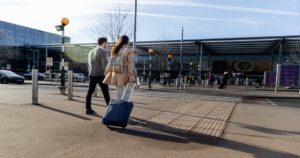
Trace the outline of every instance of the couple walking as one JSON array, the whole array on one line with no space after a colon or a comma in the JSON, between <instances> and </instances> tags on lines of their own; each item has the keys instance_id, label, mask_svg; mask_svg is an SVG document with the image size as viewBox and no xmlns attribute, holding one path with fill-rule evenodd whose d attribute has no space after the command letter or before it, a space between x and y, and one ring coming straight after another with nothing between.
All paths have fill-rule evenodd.
<instances>
[{"instance_id":1,"label":"couple walking","mask_svg":"<svg viewBox=\"0 0 300 158\"><path fill-rule=\"evenodd\" d=\"M98 46L91 51L88 56L88 67L90 79L89 87L88 92L86 98L86 114L91 115L96 113L91 106L91 101L92 95L98 83L101 88L106 104L108 105L110 101L109 89L108 85L116 86L116 96L115 100L120 100L124 92L124 87L129 83L135 83L136 79L134 73L134 57L133 50L128 48L129 39L126 35L122 35L119 39L115 46L111 49L111 57L122 56L123 61L124 65L124 70L120 72L110 71L110 68L108 67L107 50L107 38L103 37L98 39Z\"/></svg>"}]
</instances>

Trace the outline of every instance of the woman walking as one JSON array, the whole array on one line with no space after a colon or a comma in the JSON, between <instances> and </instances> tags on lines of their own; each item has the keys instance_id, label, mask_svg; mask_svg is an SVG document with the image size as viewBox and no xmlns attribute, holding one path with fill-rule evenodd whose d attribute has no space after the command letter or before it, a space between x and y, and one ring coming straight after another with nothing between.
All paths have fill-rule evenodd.
<instances>
[{"instance_id":1,"label":"woman walking","mask_svg":"<svg viewBox=\"0 0 300 158\"><path fill-rule=\"evenodd\" d=\"M128 48L129 40L129 39L126 35L122 35L124 36L121 36L116 44L112 49L111 54L111 58L116 57L119 59L123 60L123 65L120 66L123 67L119 70L115 70L115 68L110 68L110 62L108 65L106 69L105 76L106 76L103 82L109 85L117 86L116 87L116 100L121 100L124 91L124 87L129 83L132 83L130 87L129 85L128 88L132 88L132 85L133 86L136 81L134 73L134 55L133 50Z\"/></svg>"}]
</instances>

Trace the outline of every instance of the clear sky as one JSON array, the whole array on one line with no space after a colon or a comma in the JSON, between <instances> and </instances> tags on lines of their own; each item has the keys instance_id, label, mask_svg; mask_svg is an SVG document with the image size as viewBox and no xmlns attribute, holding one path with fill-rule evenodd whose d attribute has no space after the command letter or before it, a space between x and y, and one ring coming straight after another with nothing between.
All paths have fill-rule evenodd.
<instances>
[{"instance_id":1,"label":"clear sky","mask_svg":"<svg viewBox=\"0 0 300 158\"><path fill-rule=\"evenodd\" d=\"M156 40L173 40L181 38L181 25L185 30L184 39L195 39L210 38L233 37L266 36L279 35L300 35L300 0L138 0L138 24L137 41ZM0 20L35 28L54 33L57 33L54 26L60 24L61 17L66 17L70 19L70 24L66 29L66 35L72 37L72 43L78 43L95 42L94 38L91 30L96 23L100 23L104 21L104 17L112 11L114 7L120 3L123 8L130 9L133 13L134 4L134 0L37 0L0 0Z\"/></svg>"}]
</instances>

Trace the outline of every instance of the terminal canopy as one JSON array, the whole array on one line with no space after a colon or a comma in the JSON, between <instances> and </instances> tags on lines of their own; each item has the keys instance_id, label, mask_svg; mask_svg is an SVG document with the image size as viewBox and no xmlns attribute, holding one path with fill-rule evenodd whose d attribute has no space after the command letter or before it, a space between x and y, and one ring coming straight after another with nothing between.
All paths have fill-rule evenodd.
<instances>
[{"instance_id":1,"label":"terminal canopy","mask_svg":"<svg viewBox=\"0 0 300 158\"><path fill-rule=\"evenodd\" d=\"M227 38L207 39L203 39L183 40L182 44L183 48L182 52L190 54L200 51L202 46L203 53L216 54L239 54L244 53L248 54L257 53L262 53L266 54L271 53L276 53L277 48L282 44L284 54L300 46L300 36L272 36L268 37L259 37L237 38ZM137 47L144 50L147 50L151 48L158 51L163 49L168 51L167 53L180 53L181 44L181 40L171 40L167 41L152 41L138 42Z\"/></svg>"}]
</instances>

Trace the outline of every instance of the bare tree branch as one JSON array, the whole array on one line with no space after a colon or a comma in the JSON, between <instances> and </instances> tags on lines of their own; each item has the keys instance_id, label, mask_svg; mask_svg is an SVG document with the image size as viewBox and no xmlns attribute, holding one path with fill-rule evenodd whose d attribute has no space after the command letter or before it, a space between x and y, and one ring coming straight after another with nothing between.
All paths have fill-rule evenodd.
<instances>
[{"instance_id":1,"label":"bare tree branch","mask_svg":"<svg viewBox=\"0 0 300 158\"><path fill-rule=\"evenodd\" d=\"M130 38L132 37L133 33L133 19L131 14L130 13L130 9L126 9L122 8L120 4L119 4L114 8L112 13L105 14L104 17L99 18L99 23L92 27L91 32L93 38L97 38L101 36L109 37L107 38L112 42L116 42L118 38L119 37L124 34L125 34Z\"/></svg>"}]
</instances>

